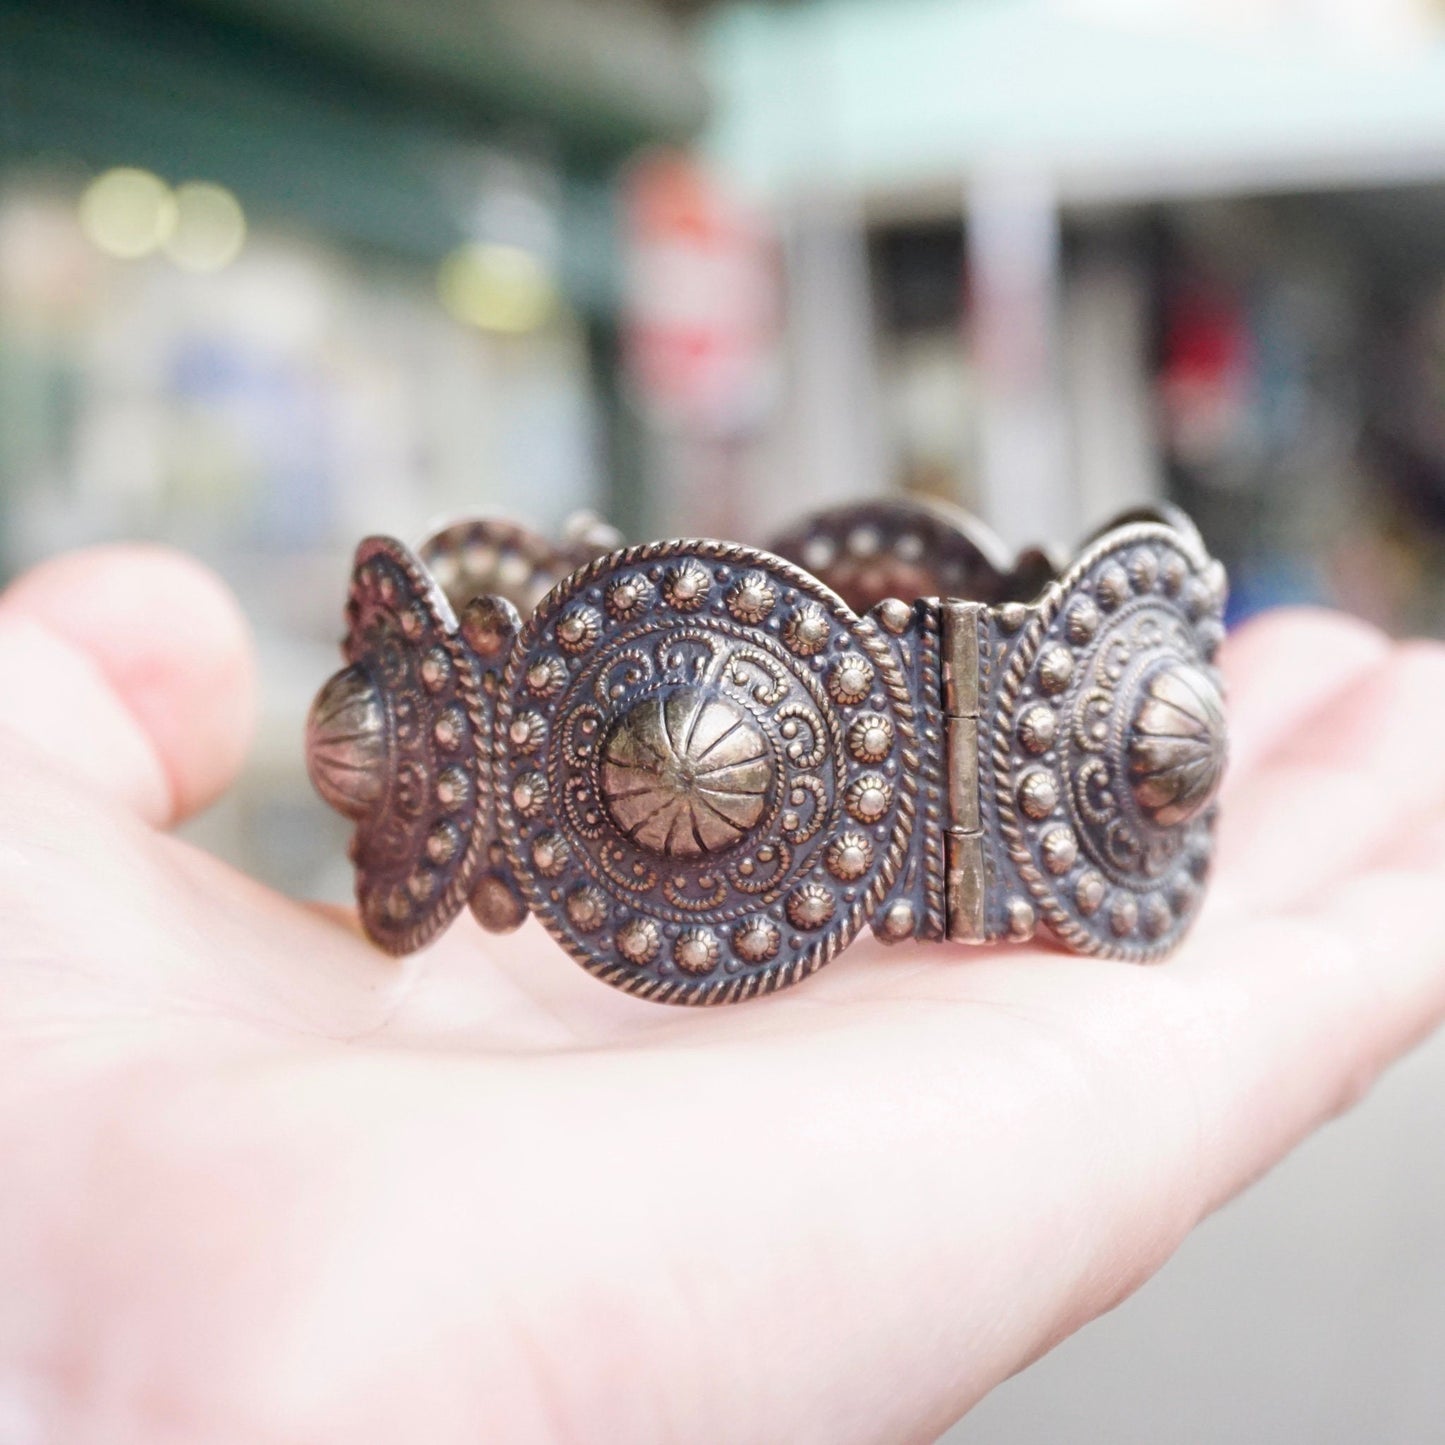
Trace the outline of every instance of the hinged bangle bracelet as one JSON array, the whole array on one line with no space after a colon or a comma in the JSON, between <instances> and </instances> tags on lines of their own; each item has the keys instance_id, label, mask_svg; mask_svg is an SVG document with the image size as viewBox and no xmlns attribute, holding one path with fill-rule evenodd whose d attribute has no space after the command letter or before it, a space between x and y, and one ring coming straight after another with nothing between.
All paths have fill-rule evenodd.
<instances>
[{"instance_id":1,"label":"hinged bangle bracelet","mask_svg":"<svg viewBox=\"0 0 1445 1445\"><path fill-rule=\"evenodd\" d=\"M423 946L467 904L488 929L510 930L532 911L583 966L607 983L661 1003L728 1003L794 984L830 960L868 923L880 938L993 943L1046 933L1076 951L1144 962L1169 952L1196 916L1209 860L1227 734L1216 666L1227 580L1186 517L1172 508L1132 512L1092 538L1067 566L1037 549L1013 561L975 520L943 507L891 501L820 512L763 550L716 540L671 540L618 549L610 529L583 525L556 546L510 523L483 518L448 526L414 553L390 538L367 539L357 551L347 606L346 665L321 690L308 721L308 770L324 800L357 823L351 849L362 924L379 947L401 954Z\"/></svg>"}]
</instances>

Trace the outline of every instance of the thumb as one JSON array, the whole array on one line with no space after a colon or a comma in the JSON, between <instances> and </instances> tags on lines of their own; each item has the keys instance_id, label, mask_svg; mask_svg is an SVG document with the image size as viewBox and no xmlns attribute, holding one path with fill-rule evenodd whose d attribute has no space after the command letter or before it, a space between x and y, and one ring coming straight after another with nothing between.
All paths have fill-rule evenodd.
<instances>
[{"instance_id":1,"label":"thumb","mask_svg":"<svg viewBox=\"0 0 1445 1445\"><path fill-rule=\"evenodd\" d=\"M49 560L18 579L0 598L0 728L18 734L82 786L129 808L158 827L181 820L214 800L234 780L249 742L254 716L254 667L249 633L234 599L214 575L181 554L161 547L124 545L94 548Z\"/></svg>"}]
</instances>

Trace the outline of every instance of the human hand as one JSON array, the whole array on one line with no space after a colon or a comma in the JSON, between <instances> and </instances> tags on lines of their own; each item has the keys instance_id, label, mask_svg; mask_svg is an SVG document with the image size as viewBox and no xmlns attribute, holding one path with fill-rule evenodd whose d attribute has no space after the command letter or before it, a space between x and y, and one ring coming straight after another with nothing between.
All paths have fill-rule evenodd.
<instances>
[{"instance_id":1,"label":"human hand","mask_svg":"<svg viewBox=\"0 0 1445 1445\"><path fill-rule=\"evenodd\" d=\"M886 949L862 941L800 989L727 1010L666 1010L607 990L571 963L536 924L498 940L463 919L429 952L402 963L377 954L342 916L274 895L164 831L226 789L240 763L251 705L249 648L235 606L193 565L156 550L107 549L58 560L20 580L0 602L0 1155L0 1437L75 1445L548 1441L862 1442L930 1439L995 1384L1143 1283L1196 1223L1359 1093L1445 1013L1445 752L1431 742L1445 698L1445 647L1391 644L1360 624L1321 613L1278 614L1251 625L1226 645L1233 751L1212 893L1193 935L1166 965L1142 968L1031 947Z\"/></svg>"}]
</instances>

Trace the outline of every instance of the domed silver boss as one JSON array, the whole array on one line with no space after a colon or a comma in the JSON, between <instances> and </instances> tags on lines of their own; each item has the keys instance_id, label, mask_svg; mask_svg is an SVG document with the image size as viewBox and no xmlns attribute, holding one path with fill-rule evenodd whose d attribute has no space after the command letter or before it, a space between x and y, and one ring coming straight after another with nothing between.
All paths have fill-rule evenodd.
<instances>
[{"instance_id":1,"label":"domed silver boss","mask_svg":"<svg viewBox=\"0 0 1445 1445\"><path fill-rule=\"evenodd\" d=\"M328 805L347 818L360 821L375 809L383 798L388 769L386 718L380 689L362 668L352 664L331 677L315 699L307 722L306 757L309 775L316 790Z\"/></svg>"},{"instance_id":2,"label":"domed silver boss","mask_svg":"<svg viewBox=\"0 0 1445 1445\"><path fill-rule=\"evenodd\" d=\"M1226 731L1223 704L1217 684L1198 666L1183 662L1170 662L1151 673L1134 716L1128 740L1130 775L1136 800L1155 823L1162 827L1180 826L1197 816L1215 796L1223 776L1226 753Z\"/></svg>"}]
</instances>

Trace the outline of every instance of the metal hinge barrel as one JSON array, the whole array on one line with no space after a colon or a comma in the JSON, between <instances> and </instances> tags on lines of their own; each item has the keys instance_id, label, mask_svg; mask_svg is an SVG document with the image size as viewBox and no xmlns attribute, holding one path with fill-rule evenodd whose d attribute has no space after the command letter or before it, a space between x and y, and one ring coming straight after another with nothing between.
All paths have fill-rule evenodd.
<instances>
[{"instance_id":1,"label":"metal hinge barrel","mask_svg":"<svg viewBox=\"0 0 1445 1445\"><path fill-rule=\"evenodd\" d=\"M946 837L946 887L947 937L956 941L977 943L987 941L985 899L987 882L980 801L979 739L981 703L979 652L986 608L980 603L946 599L941 609L945 749L947 760L948 827Z\"/></svg>"}]
</instances>

